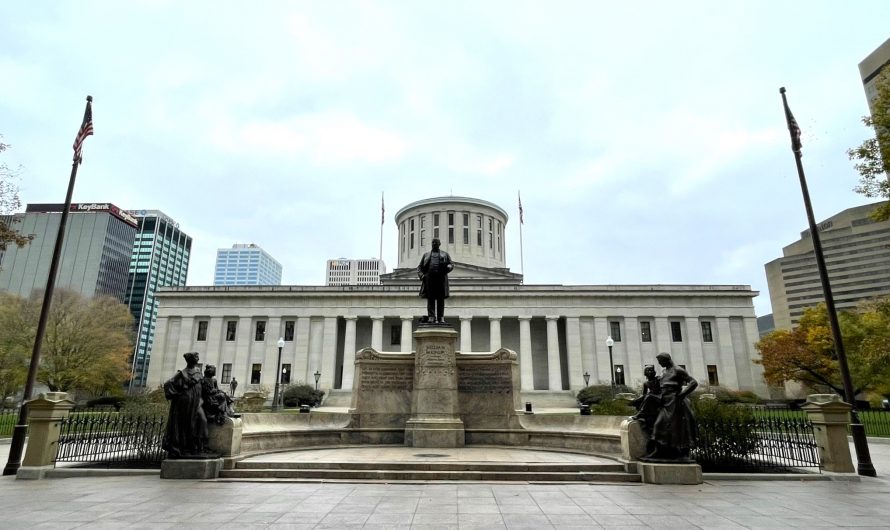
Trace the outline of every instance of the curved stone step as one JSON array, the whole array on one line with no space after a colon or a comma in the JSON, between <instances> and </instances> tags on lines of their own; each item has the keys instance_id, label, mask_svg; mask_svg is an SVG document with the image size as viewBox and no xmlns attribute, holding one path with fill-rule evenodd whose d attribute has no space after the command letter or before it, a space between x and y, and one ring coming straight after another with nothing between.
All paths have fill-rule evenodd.
<instances>
[{"instance_id":1,"label":"curved stone step","mask_svg":"<svg viewBox=\"0 0 890 530\"><path fill-rule=\"evenodd\" d=\"M313 469L342 470L362 470L395 471L413 470L424 471L469 471L492 472L588 472L592 473L601 472L624 473L624 466L618 463L610 464L545 463L445 462L286 462L262 461L242 461L236 463L235 469L255 470L270 469L308 470Z\"/></svg>"},{"instance_id":2,"label":"curved stone step","mask_svg":"<svg viewBox=\"0 0 890 530\"><path fill-rule=\"evenodd\" d=\"M238 468L220 471L220 479L301 479L330 480L380 480L465 481L513 481L536 482L640 482L640 475L621 472L569 472L547 471L483 471L461 470L416 470L328 469L285 469L281 468L253 469Z\"/></svg>"}]
</instances>

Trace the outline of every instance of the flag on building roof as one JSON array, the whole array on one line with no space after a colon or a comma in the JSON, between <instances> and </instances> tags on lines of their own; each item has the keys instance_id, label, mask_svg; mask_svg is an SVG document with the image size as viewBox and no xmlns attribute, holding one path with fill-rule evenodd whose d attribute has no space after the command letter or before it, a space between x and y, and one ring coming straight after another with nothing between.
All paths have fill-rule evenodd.
<instances>
[{"instance_id":1,"label":"flag on building roof","mask_svg":"<svg viewBox=\"0 0 890 530\"><path fill-rule=\"evenodd\" d=\"M524 224L524 219L523 208L521 200L521 196L519 192L517 192L518 198L518 206L519 212L520 224Z\"/></svg>"},{"instance_id":2,"label":"flag on building roof","mask_svg":"<svg viewBox=\"0 0 890 530\"><path fill-rule=\"evenodd\" d=\"M91 104L92 98L88 97L83 121L80 129L78 132L73 145L74 155L74 161L82 164L82 147L86 137L94 134L93 127Z\"/></svg>"},{"instance_id":3,"label":"flag on building roof","mask_svg":"<svg viewBox=\"0 0 890 530\"><path fill-rule=\"evenodd\" d=\"M384 195L382 191L381 193L381 224L382 226L385 222L385 212L384 199Z\"/></svg>"}]
</instances>

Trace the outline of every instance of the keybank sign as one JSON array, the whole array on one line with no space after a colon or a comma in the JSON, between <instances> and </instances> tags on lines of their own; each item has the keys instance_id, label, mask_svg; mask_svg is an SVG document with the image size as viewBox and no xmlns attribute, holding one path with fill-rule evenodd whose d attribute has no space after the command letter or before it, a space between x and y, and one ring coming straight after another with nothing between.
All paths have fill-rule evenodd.
<instances>
[{"instance_id":1,"label":"keybank sign","mask_svg":"<svg viewBox=\"0 0 890 530\"><path fill-rule=\"evenodd\" d=\"M138 226L138 222L135 217L112 204L108 203L72 203L70 209L72 211L83 213L106 212L116 217L133 226Z\"/></svg>"}]
</instances>

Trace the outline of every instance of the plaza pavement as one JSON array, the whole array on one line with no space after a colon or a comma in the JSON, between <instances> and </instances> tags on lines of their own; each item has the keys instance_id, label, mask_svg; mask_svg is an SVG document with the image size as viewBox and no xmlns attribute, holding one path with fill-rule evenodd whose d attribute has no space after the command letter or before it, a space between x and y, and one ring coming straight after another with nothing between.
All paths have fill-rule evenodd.
<instances>
[{"instance_id":1,"label":"plaza pavement","mask_svg":"<svg viewBox=\"0 0 890 530\"><path fill-rule=\"evenodd\" d=\"M0 529L39 528L67 529L72 528L266 528L274 529L345 528L522 528L535 529L558 528L889 528L890 518L890 444L874 443L869 445L879 476L856 481L715 481L696 486L662 486L630 484L424 483L341 483L185 481L161 480L155 476L113 476L23 481L8 477L0 478ZM0 457L5 465L9 445L0 443Z\"/></svg>"}]
</instances>

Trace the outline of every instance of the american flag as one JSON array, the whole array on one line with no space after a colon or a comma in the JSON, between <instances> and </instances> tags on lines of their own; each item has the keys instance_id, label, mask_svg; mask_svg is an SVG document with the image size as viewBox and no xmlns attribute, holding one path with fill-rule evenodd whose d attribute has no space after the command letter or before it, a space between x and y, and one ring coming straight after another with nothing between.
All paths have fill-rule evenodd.
<instances>
[{"instance_id":1,"label":"american flag","mask_svg":"<svg viewBox=\"0 0 890 530\"><path fill-rule=\"evenodd\" d=\"M524 224L523 207L521 201L521 196L518 191L518 205L520 221L520 224Z\"/></svg>"},{"instance_id":2,"label":"american flag","mask_svg":"<svg viewBox=\"0 0 890 530\"><path fill-rule=\"evenodd\" d=\"M801 130L788 105L787 101L784 97L784 88L782 88L783 102L786 119L790 134L792 143L792 150L796 153L800 154L802 147L801 134Z\"/></svg>"},{"instance_id":3,"label":"american flag","mask_svg":"<svg viewBox=\"0 0 890 530\"><path fill-rule=\"evenodd\" d=\"M79 131L78 132L73 145L74 155L74 161L80 163L82 162L82 151L83 143L87 136L93 135L93 128L91 104L92 98L88 96L83 122Z\"/></svg>"},{"instance_id":4,"label":"american flag","mask_svg":"<svg viewBox=\"0 0 890 530\"><path fill-rule=\"evenodd\" d=\"M381 194L381 225L385 224L385 215L384 198L383 191Z\"/></svg>"}]
</instances>

